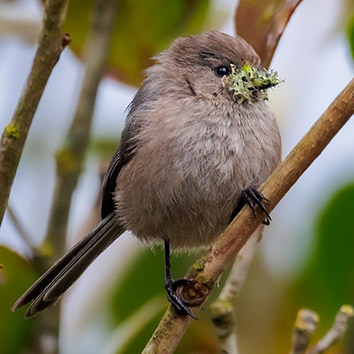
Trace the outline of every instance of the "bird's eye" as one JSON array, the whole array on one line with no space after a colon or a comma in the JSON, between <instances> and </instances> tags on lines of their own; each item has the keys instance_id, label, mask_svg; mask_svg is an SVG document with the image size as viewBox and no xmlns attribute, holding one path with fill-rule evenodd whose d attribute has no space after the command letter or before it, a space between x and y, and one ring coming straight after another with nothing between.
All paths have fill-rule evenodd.
<instances>
[{"instance_id":1,"label":"bird's eye","mask_svg":"<svg viewBox=\"0 0 354 354\"><path fill-rule=\"evenodd\" d=\"M216 75L220 77L226 76L230 74L230 68L227 66L220 66L215 69L215 71Z\"/></svg>"}]
</instances>

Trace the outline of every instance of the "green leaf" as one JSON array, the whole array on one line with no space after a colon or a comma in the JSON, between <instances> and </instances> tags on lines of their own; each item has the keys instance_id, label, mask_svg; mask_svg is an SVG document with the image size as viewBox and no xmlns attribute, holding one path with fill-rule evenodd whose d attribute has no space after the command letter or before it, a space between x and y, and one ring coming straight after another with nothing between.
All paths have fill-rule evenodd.
<instances>
[{"instance_id":1,"label":"green leaf","mask_svg":"<svg viewBox=\"0 0 354 354\"><path fill-rule=\"evenodd\" d=\"M297 295L301 302L301 306L309 307L319 313L324 322L328 325L333 319L334 315L343 303L353 304L354 300L354 259L353 255L354 249L354 183L344 187L333 195L320 214L316 227L316 244L315 253L312 262L300 284L300 289Z\"/></svg>"},{"instance_id":2,"label":"green leaf","mask_svg":"<svg viewBox=\"0 0 354 354\"><path fill-rule=\"evenodd\" d=\"M153 253L150 249L143 250L131 264L123 279L119 279L112 297L112 314L118 323L129 316L145 303L155 296L161 295L165 296L164 283L164 257L161 248L157 248ZM191 265L195 257L186 255L173 255L171 260L172 264L172 273L175 278L182 277L185 273L190 263ZM166 308L168 303L166 298Z\"/></svg>"},{"instance_id":3,"label":"green leaf","mask_svg":"<svg viewBox=\"0 0 354 354\"><path fill-rule=\"evenodd\" d=\"M139 85L142 78L142 71L152 63L148 60L162 50L167 48L171 41L177 37L194 33L200 32L206 28L210 6L210 0L168 0L152 0L148 1L134 0L120 0L118 7L115 31L113 37L113 43L109 63L109 69L112 75L122 81L134 85ZM65 25L65 30L70 34L72 41L70 47L80 56L89 25L90 13L92 6L92 0L76 0L70 1Z\"/></svg>"},{"instance_id":4,"label":"green leaf","mask_svg":"<svg viewBox=\"0 0 354 354\"><path fill-rule=\"evenodd\" d=\"M351 53L354 60L354 15L352 15L348 23L347 30L347 35L349 42Z\"/></svg>"},{"instance_id":5,"label":"green leaf","mask_svg":"<svg viewBox=\"0 0 354 354\"><path fill-rule=\"evenodd\" d=\"M34 271L30 265L17 254L3 246L0 246L0 263L3 267L0 270L0 312L1 316L0 323L0 349L1 353L12 354L22 353L25 343L29 336L34 323L34 320L28 321L24 320L24 316L23 311L12 312L11 307L17 299L28 287L34 281L36 276Z\"/></svg>"},{"instance_id":6,"label":"green leaf","mask_svg":"<svg viewBox=\"0 0 354 354\"><path fill-rule=\"evenodd\" d=\"M265 0L261 1L253 0L240 0L235 14L236 32L249 43L250 43L257 53L260 53L264 45L266 36L270 28L272 22L280 7L284 0Z\"/></svg>"},{"instance_id":7,"label":"green leaf","mask_svg":"<svg viewBox=\"0 0 354 354\"><path fill-rule=\"evenodd\" d=\"M145 303L144 305L131 315L124 321L117 326L106 343L108 349L103 352L125 353L128 347L128 353L136 352L140 352L142 348L131 348L131 346L135 346L137 342L142 342L137 340L137 338L145 327L149 325L161 312L165 305L164 297L158 296ZM143 342L147 342L148 338Z\"/></svg>"},{"instance_id":8,"label":"green leaf","mask_svg":"<svg viewBox=\"0 0 354 354\"><path fill-rule=\"evenodd\" d=\"M168 303L164 288L164 256L161 248L156 248L153 253L150 249L143 250L132 263L129 267L128 271L124 274L124 278L120 278L112 297L110 313L113 318L113 326L118 329L123 323L129 323L131 317L136 314L137 309L141 308L148 302L155 298L163 299L164 303L163 310L167 309ZM194 322L176 351L176 353L190 353L195 352L206 353L217 352L217 340L213 326L210 321L210 316L206 311L202 311L198 316L200 320ZM159 322L162 314L160 308L154 309L158 314L149 320L130 343L123 352L126 353L140 353L145 346ZM177 254L172 256L171 260L172 270L172 275L176 278L183 277L188 267L197 259L196 255ZM206 304L205 309L209 309Z\"/></svg>"}]
</instances>

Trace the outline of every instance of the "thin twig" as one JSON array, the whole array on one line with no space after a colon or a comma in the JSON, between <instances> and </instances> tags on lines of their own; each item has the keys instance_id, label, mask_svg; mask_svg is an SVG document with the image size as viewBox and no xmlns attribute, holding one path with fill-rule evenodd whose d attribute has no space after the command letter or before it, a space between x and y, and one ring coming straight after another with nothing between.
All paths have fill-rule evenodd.
<instances>
[{"instance_id":1,"label":"thin twig","mask_svg":"<svg viewBox=\"0 0 354 354\"><path fill-rule=\"evenodd\" d=\"M344 335L347 330L349 321L353 318L354 314L354 308L350 305L343 305L340 309L336 315L335 320L332 326L325 336L312 348L310 350L308 354L321 354L326 352L331 346L339 341Z\"/></svg>"},{"instance_id":2,"label":"thin twig","mask_svg":"<svg viewBox=\"0 0 354 354\"><path fill-rule=\"evenodd\" d=\"M296 146L282 163L276 169L259 190L270 200L267 210L271 211L292 186L323 150L340 129L349 119L354 112L354 79L353 79L335 99L310 130ZM219 237L206 255L190 268L185 276L198 282L184 287L185 302L198 304L190 310L196 315L200 308L224 270L233 258L240 250L265 217L260 211L253 217L252 212L247 208L243 208L226 230ZM145 348L144 353L167 354L173 352L191 322L191 318L187 316L178 316L170 305L159 325Z\"/></svg>"},{"instance_id":3,"label":"thin twig","mask_svg":"<svg viewBox=\"0 0 354 354\"><path fill-rule=\"evenodd\" d=\"M86 67L81 91L76 111L64 144L58 151L56 157L57 176L56 179L54 197L50 214L46 236L46 240L51 244L55 250L54 259L58 258L64 252L68 218L72 196L83 168L90 135L92 121L96 97L100 81L104 73L105 66L109 51L116 15L117 0L95 0L94 5L92 22L90 28L86 41L84 53L86 60Z\"/></svg>"},{"instance_id":4,"label":"thin twig","mask_svg":"<svg viewBox=\"0 0 354 354\"><path fill-rule=\"evenodd\" d=\"M220 343L220 352L224 354L237 354L236 336L235 329L236 325L234 316L236 299L242 288L255 253L260 238L264 227L260 227L250 238L237 256L227 280L223 288L216 301L210 304L211 312L211 318L216 328L216 332Z\"/></svg>"},{"instance_id":5,"label":"thin twig","mask_svg":"<svg viewBox=\"0 0 354 354\"><path fill-rule=\"evenodd\" d=\"M19 235L25 243L31 250L33 254L38 252L38 251L33 242L33 239L20 220L10 204L9 204L7 208L7 213L8 215Z\"/></svg>"},{"instance_id":6,"label":"thin twig","mask_svg":"<svg viewBox=\"0 0 354 354\"><path fill-rule=\"evenodd\" d=\"M0 156L0 225L7 206L10 193L13 182L26 139L35 113L48 79L63 50L70 41L69 35L61 33L66 11L67 0L46 0L41 32L37 51L35 55L33 65L24 90L10 123L6 126L1 137Z\"/></svg>"},{"instance_id":7,"label":"thin twig","mask_svg":"<svg viewBox=\"0 0 354 354\"><path fill-rule=\"evenodd\" d=\"M314 311L307 309L301 309L298 313L295 323L292 339L292 347L289 354L305 354L308 347L310 341L319 321L319 316Z\"/></svg>"}]
</instances>

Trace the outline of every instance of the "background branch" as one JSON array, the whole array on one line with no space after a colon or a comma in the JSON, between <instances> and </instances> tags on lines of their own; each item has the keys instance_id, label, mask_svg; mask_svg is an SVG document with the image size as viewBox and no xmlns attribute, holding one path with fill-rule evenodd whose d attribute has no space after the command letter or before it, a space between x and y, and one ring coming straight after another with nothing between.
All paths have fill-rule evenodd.
<instances>
[{"instance_id":1,"label":"background branch","mask_svg":"<svg viewBox=\"0 0 354 354\"><path fill-rule=\"evenodd\" d=\"M245 245L240 251L235 261L225 284L217 299L210 305L212 322L213 321L220 344L220 352L224 354L237 354L237 342L235 328L236 330L235 309L236 299L242 288L255 253L259 241L262 236L263 228L265 227L260 227L250 238Z\"/></svg>"},{"instance_id":2,"label":"background branch","mask_svg":"<svg viewBox=\"0 0 354 354\"><path fill-rule=\"evenodd\" d=\"M292 346L290 354L305 354L308 347L313 334L317 327L318 321L319 323L319 318L318 314L311 310L307 309L301 309L298 313L295 323L292 339Z\"/></svg>"},{"instance_id":3,"label":"background branch","mask_svg":"<svg viewBox=\"0 0 354 354\"><path fill-rule=\"evenodd\" d=\"M350 305L343 305L340 309L336 315L333 325L327 333L314 347L310 349L309 354L321 354L326 352L331 346L339 341L344 335L347 330L349 321L353 318L354 314L354 308Z\"/></svg>"},{"instance_id":4,"label":"background branch","mask_svg":"<svg viewBox=\"0 0 354 354\"><path fill-rule=\"evenodd\" d=\"M84 164L90 133L96 96L99 84L103 75L110 45L116 11L117 0L95 0L92 12L92 17L86 41L84 54L86 65L83 83L77 107L72 123L63 145L58 151L56 157L56 166L57 172L54 195L46 235L43 242L53 251L48 256L33 260L46 270L58 258L64 253L67 225L71 200ZM56 306L43 314L40 318L39 330L37 336L41 339L49 336L57 341L59 334L60 306ZM58 349L57 343L52 353L57 353Z\"/></svg>"},{"instance_id":5,"label":"background branch","mask_svg":"<svg viewBox=\"0 0 354 354\"><path fill-rule=\"evenodd\" d=\"M268 210L272 210L291 187L323 150L340 129L354 113L354 78L336 98L318 120L290 153L286 159L281 163L259 190L270 200ZM206 255L187 271L186 277L197 281L193 288L183 287L184 300L188 303L194 303L195 307L191 309L195 316L224 270L232 259L240 250L265 217L260 211L254 218L249 208L243 208L225 231L219 237ZM187 316L177 316L173 309L169 306L159 325L142 353L172 353L178 344L192 320Z\"/></svg>"},{"instance_id":6,"label":"background branch","mask_svg":"<svg viewBox=\"0 0 354 354\"><path fill-rule=\"evenodd\" d=\"M9 217L18 233L18 234L29 248L30 248L33 254L38 254L38 251L32 240L34 240L33 239L28 231L24 226L21 221L18 217L11 205L9 204L7 208L7 212Z\"/></svg>"},{"instance_id":7,"label":"background branch","mask_svg":"<svg viewBox=\"0 0 354 354\"><path fill-rule=\"evenodd\" d=\"M35 55L31 71L24 90L10 123L6 126L2 134L0 150L0 224L1 224L8 202L11 189L24 146L33 118L51 72L59 58L61 53L70 40L68 35L62 33L62 28L66 12L66 0L46 0L41 31L39 41L38 48Z\"/></svg>"},{"instance_id":8,"label":"background branch","mask_svg":"<svg viewBox=\"0 0 354 354\"><path fill-rule=\"evenodd\" d=\"M4 215L13 182L32 121L42 95L49 77L63 50L70 41L70 37L66 34L62 34L62 27L65 19L67 3L67 0L46 0L44 8L44 13L38 47L26 85L10 123L4 129L1 140L0 155L0 224ZM56 354L58 347L58 320L50 316L44 316L35 328L32 342L28 346L34 346L37 353ZM35 253L35 259L34 264L37 265L38 260Z\"/></svg>"},{"instance_id":9,"label":"background branch","mask_svg":"<svg viewBox=\"0 0 354 354\"><path fill-rule=\"evenodd\" d=\"M56 168L57 172L54 195L45 239L53 246L54 253L50 263L63 254L65 244L68 220L72 196L83 168L90 134L96 97L100 81L104 73L105 66L109 52L116 14L117 0L95 0L91 22L85 45L84 55L86 66L81 92L74 117L64 143L61 148L57 151L56 158Z\"/></svg>"}]
</instances>

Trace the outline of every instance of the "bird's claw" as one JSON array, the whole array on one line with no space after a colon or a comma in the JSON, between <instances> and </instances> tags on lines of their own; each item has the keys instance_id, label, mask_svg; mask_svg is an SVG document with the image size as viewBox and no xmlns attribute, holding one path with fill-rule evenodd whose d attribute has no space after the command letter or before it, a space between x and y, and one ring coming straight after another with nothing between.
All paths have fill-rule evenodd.
<instances>
[{"instance_id":1,"label":"bird's claw","mask_svg":"<svg viewBox=\"0 0 354 354\"><path fill-rule=\"evenodd\" d=\"M271 218L263 202L264 201L268 201L268 199L261 193L257 190L252 188L248 188L243 191L242 192L241 197L245 204L247 204L251 209L254 216L255 216L255 210L254 208L256 204L260 207L265 214L266 218L263 222L263 224L268 225L269 225L272 219Z\"/></svg>"},{"instance_id":2,"label":"bird's claw","mask_svg":"<svg viewBox=\"0 0 354 354\"><path fill-rule=\"evenodd\" d=\"M188 283L193 283L193 281L183 278L181 278L174 281L172 279L168 281L166 281L165 286L168 301L172 304L178 313L188 315L194 319L198 320L197 319L190 311L188 307L177 294L176 291L179 287Z\"/></svg>"}]
</instances>

